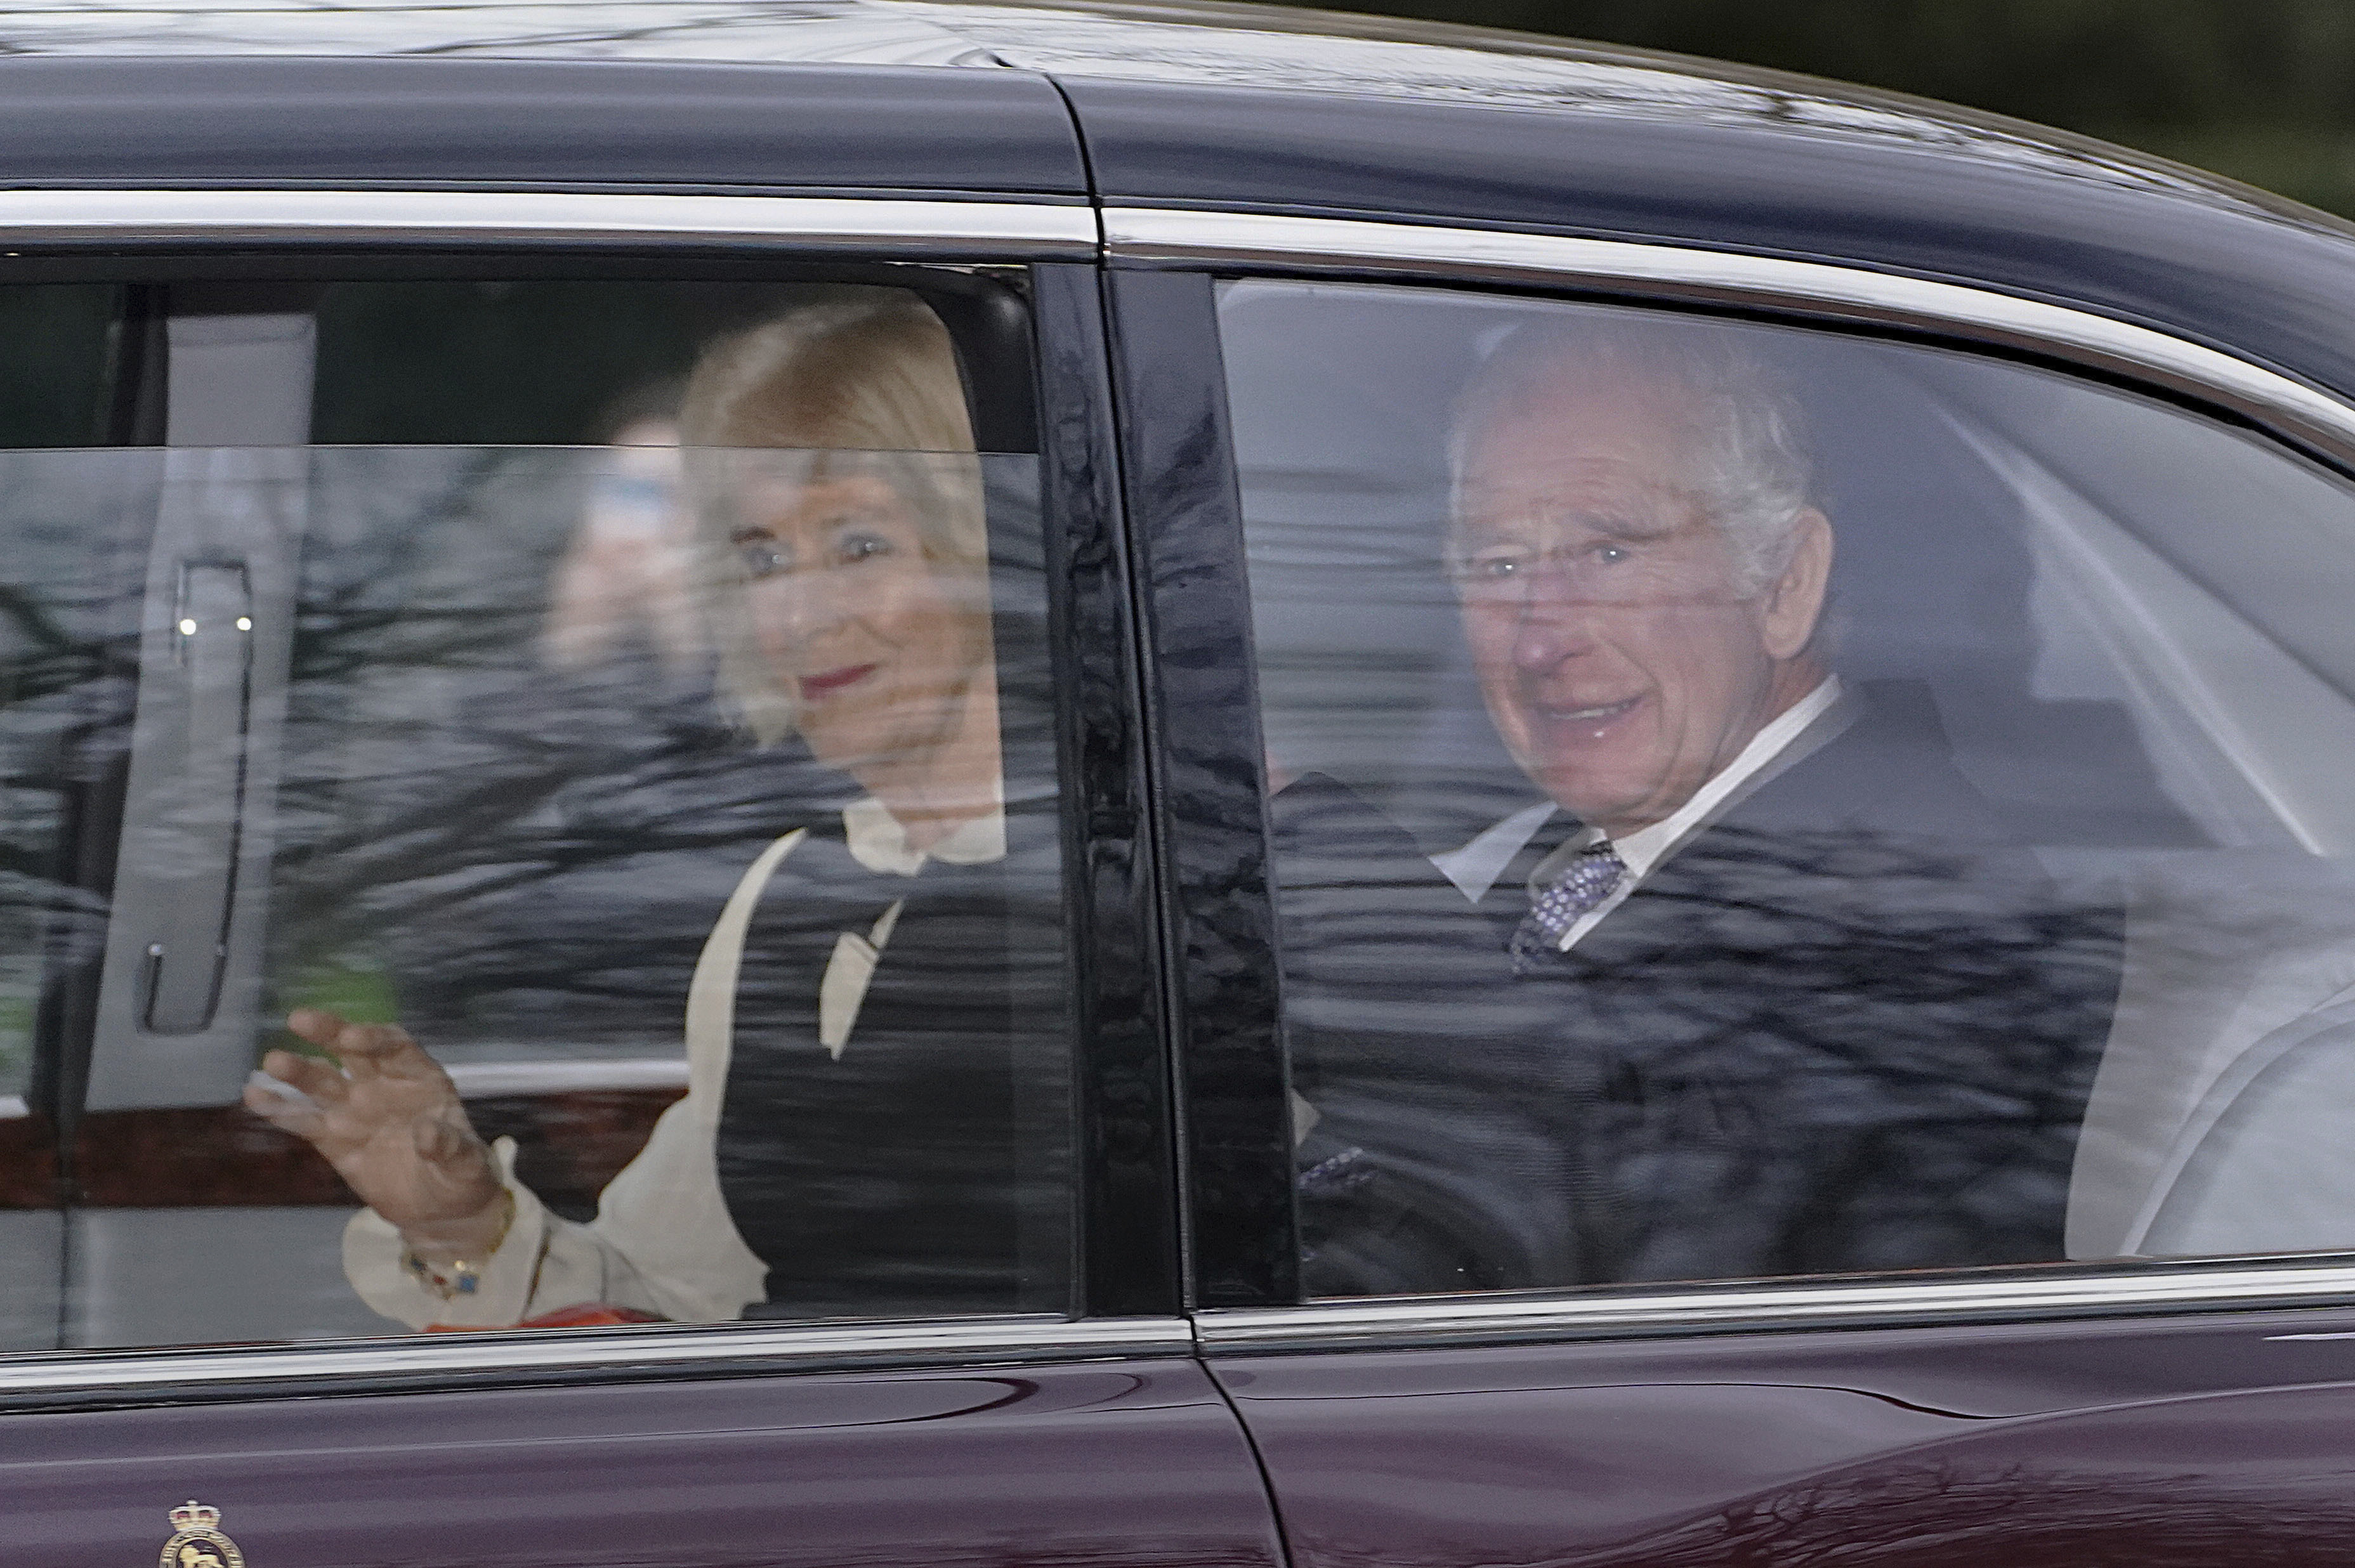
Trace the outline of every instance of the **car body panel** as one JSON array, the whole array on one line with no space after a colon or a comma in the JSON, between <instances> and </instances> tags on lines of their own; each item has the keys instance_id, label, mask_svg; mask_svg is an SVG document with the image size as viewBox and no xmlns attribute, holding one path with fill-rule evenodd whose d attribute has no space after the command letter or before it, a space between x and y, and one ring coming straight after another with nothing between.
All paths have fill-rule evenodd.
<instances>
[{"instance_id":1,"label":"car body panel","mask_svg":"<svg viewBox=\"0 0 2355 1568\"><path fill-rule=\"evenodd\" d=\"M387 1562L490 1565L895 1562L946 1564L1056 1557L1126 1565L1216 1563L1273 1568L1281 1561L1255 1472L1231 1414L1191 1360L1150 1360L964 1371L807 1375L600 1388L471 1392L12 1416L0 1426L0 1488L11 1500L0 1537L45 1561L143 1561L170 1532L166 1510L191 1497L222 1511L221 1527L258 1568L313 1568Z\"/></svg>"},{"instance_id":2,"label":"car body panel","mask_svg":"<svg viewBox=\"0 0 2355 1568\"><path fill-rule=\"evenodd\" d=\"M1374 1560L1456 1564L1489 1561L1612 1565L1846 1561L1917 1566L2009 1562L2036 1568L2096 1560L2183 1565L2246 1560L2235 1547L2262 1535L2265 1563L2336 1563L2355 1514L2355 1443L2344 1432L2355 1339L2283 1339L2280 1317L2236 1316L2125 1323L1976 1327L1219 1359L1217 1371L1243 1411L1271 1472L1299 1568ZM2355 1320L2340 1311L2301 1321L2307 1332L2347 1331Z\"/></svg>"}]
</instances>

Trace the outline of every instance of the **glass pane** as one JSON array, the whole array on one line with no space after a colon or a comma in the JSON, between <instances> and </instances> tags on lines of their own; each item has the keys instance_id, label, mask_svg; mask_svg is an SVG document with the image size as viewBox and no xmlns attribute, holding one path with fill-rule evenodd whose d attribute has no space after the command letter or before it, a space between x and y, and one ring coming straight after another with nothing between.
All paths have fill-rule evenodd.
<instances>
[{"instance_id":1,"label":"glass pane","mask_svg":"<svg viewBox=\"0 0 2355 1568\"><path fill-rule=\"evenodd\" d=\"M2344 483L2256 439L2153 401L1968 356L1655 312L1381 286L1230 283L1221 315L1246 517L1272 800L1307 1279L1317 1295L1664 1281L2355 1247L2355 1161L2329 1129L2355 1104L2355 928L2346 866L2355 826L2342 779L2355 754L2355 649L2341 606L2355 585L2355 508Z\"/></svg>"},{"instance_id":2,"label":"glass pane","mask_svg":"<svg viewBox=\"0 0 2355 1568\"><path fill-rule=\"evenodd\" d=\"M86 1039L106 933L107 888L112 872L112 802L120 787L129 735L137 626L157 467L151 453L17 451L0 453L0 558L6 560L5 595L0 597L0 837L7 851L0 874L0 1349L46 1349L56 1345L62 1264L55 1111L77 1042Z\"/></svg>"},{"instance_id":3,"label":"glass pane","mask_svg":"<svg viewBox=\"0 0 2355 1568\"><path fill-rule=\"evenodd\" d=\"M136 730L92 1060L65 1341L106 1346L379 1333L425 1328L1069 1310L1071 1286L1069 1021L1037 459L975 453L948 337L910 295L837 293L709 339L597 443L176 447L150 453ZM316 337L323 388L338 332L324 307ZM271 343L308 346L310 331L271 325Z\"/></svg>"},{"instance_id":4,"label":"glass pane","mask_svg":"<svg viewBox=\"0 0 2355 1568\"><path fill-rule=\"evenodd\" d=\"M629 423L668 417L704 344L828 301L901 297L898 291L841 285L623 280L507 280L426 282L345 282L317 287L318 370L314 388L311 438L316 444L564 444L607 442Z\"/></svg>"},{"instance_id":5,"label":"glass pane","mask_svg":"<svg viewBox=\"0 0 2355 1568\"><path fill-rule=\"evenodd\" d=\"M110 283L0 286L0 449L90 446L106 442L116 316L123 290Z\"/></svg>"}]
</instances>

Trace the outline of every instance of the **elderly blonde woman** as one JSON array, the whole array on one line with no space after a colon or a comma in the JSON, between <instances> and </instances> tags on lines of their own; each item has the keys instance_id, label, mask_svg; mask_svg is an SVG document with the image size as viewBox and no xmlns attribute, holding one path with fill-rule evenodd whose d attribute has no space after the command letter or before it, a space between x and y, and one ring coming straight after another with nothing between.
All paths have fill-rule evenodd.
<instances>
[{"instance_id":1,"label":"elderly blonde woman","mask_svg":"<svg viewBox=\"0 0 2355 1568\"><path fill-rule=\"evenodd\" d=\"M263 1065L310 1102L252 1089L250 1107L315 1145L368 1205L346 1233L346 1274L371 1307L409 1325L486 1326L648 1316L673 1320L1018 1307L1036 1293L1021 1264L1039 1151L1019 1137L1057 1074L1037 1019L1055 970L1052 810L1008 813L981 472L951 344L936 318L911 296L879 290L773 321L715 347L691 375L679 420L711 571L723 688L762 743L798 732L815 756L865 793L833 819L767 844L717 915L685 1000L690 1086L582 1224L551 1215L513 1175L513 1145L486 1146L472 1128L446 1073L402 1029L302 1009L289 1025L336 1063L280 1051Z\"/></svg>"}]
</instances>

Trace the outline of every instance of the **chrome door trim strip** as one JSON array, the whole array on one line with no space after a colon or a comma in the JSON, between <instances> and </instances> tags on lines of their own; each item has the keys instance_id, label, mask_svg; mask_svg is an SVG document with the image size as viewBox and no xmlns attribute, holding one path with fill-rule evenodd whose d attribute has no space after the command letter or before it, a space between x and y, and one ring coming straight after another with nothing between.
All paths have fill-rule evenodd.
<instances>
[{"instance_id":1,"label":"chrome door trim strip","mask_svg":"<svg viewBox=\"0 0 2355 1568\"><path fill-rule=\"evenodd\" d=\"M740 1324L421 1335L384 1339L146 1350L39 1352L0 1357L0 1409L114 1406L560 1381L576 1384L632 1380L1073 1361L1192 1355L1191 1326L1178 1317L1071 1319L1047 1316L765 1326Z\"/></svg>"},{"instance_id":2,"label":"chrome door trim strip","mask_svg":"<svg viewBox=\"0 0 2355 1568\"><path fill-rule=\"evenodd\" d=\"M1828 262L1653 243L1399 223L1190 209L1111 208L1103 212L1106 254L1114 262L1403 274L1500 282L1600 284L1651 296L1748 306L1955 336L2066 359L2222 404L2341 464L2355 464L2355 407L2307 381L2167 332L2089 311L1980 287Z\"/></svg>"},{"instance_id":3,"label":"chrome door trim strip","mask_svg":"<svg viewBox=\"0 0 2355 1568\"><path fill-rule=\"evenodd\" d=\"M8 248L174 243L231 244L402 242L444 244L698 242L774 248L841 247L916 255L986 253L1010 259L1093 258L1101 244L1096 215L1089 206L1006 200L955 201L879 197L467 191L223 189L19 189L0 191L0 245Z\"/></svg>"},{"instance_id":4,"label":"chrome door trim strip","mask_svg":"<svg viewBox=\"0 0 2355 1568\"><path fill-rule=\"evenodd\" d=\"M1682 1334L1949 1324L2147 1313L2355 1305L2355 1264L2229 1261L2132 1270L2058 1268L1973 1275L1938 1282L1858 1280L1732 1285L1570 1294L1391 1298L1316 1304L1295 1307L1208 1310L1196 1314L1196 1331L1205 1352L1330 1350Z\"/></svg>"}]
</instances>

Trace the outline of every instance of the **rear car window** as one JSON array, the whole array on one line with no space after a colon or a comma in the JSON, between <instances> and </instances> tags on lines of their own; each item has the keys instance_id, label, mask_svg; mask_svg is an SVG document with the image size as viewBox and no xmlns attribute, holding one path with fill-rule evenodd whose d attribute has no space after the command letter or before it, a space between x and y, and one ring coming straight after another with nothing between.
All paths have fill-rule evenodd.
<instances>
[{"instance_id":1,"label":"rear car window","mask_svg":"<svg viewBox=\"0 0 2355 1568\"><path fill-rule=\"evenodd\" d=\"M670 282L602 278L175 284L0 292L0 312L48 347L25 364L91 418L0 411L10 581L0 719L13 822L0 1041L0 1225L24 1232L0 1288L12 1348L200 1343L539 1324L1068 1310L1071 1114L1053 702L1022 294L1015 283L946 272L909 288L866 280Z\"/></svg>"}]
</instances>

